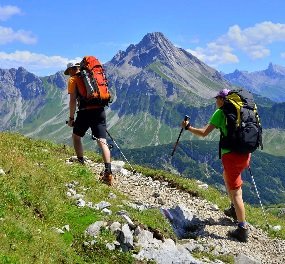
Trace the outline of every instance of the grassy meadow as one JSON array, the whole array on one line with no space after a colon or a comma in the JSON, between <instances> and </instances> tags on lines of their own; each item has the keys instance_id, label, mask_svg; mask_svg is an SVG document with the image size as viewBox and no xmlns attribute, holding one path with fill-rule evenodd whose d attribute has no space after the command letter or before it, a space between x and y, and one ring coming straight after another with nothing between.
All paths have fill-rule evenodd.
<instances>
[{"instance_id":1,"label":"grassy meadow","mask_svg":"<svg viewBox=\"0 0 285 264\"><path fill-rule=\"evenodd\" d=\"M108 222L123 220L115 213L121 210L127 210L133 220L146 226L160 230L167 237L175 237L169 224L158 209L151 209L140 212L124 205L124 200L129 200L126 196L120 193L116 189L100 183L88 167L76 163L72 164L66 164L66 159L73 155L73 149L67 146L40 140L34 140L18 134L1 132L0 137L0 168L6 173L0 175L0 263L136 263L131 253L107 250L105 244L114 241L116 237L108 230L103 228L93 247L84 247L84 241L89 240L84 237L84 232L89 225L100 220ZM137 171L141 172L146 176L169 181L172 185L215 203L222 209L228 205L228 199L212 187L207 190L199 189L195 180L180 178L164 171L160 171L138 166L134 166ZM86 207L80 208L75 205L74 201L66 196L67 189L66 184L74 181L78 182L86 200L96 203L104 200L110 202L112 215L107 215ZM274 213L267 213L267 218L271 226L279 225L283 228L277 233L270 230L270 236L285 239L285 219L279 217ZM266 229L266 224L262 211L247 205L248 222ZM61 228L67 224L71 229L63 234L56 233L53 228ZM86 156L95 161L101 161L100 156L93 152L87 152ZM116 194L118 198L110 200L109 196L110 192Z\"/></svg>"}]
</instances>

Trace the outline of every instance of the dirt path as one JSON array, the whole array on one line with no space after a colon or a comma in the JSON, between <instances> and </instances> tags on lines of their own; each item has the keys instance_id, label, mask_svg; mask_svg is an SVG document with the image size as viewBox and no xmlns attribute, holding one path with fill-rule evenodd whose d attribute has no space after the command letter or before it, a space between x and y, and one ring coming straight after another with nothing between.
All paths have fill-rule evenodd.
<instances>
[{"instance_id":1,"label":"dirt path","mask_svg":"<svg viewBox=\"0 0 285 264\"><path fill-rule=\"evenodd\" d=\"M275 239L269 238L263 230L254 227L250 225L249 243L241 243L228 237L227 232L235 228L235 224L220 211L217 206L199 198L193 197L188 193L169 186L167 182L160 182L149 177L146 177L141 174L131 174L124 170L124 173L119 172L115 173L116 177L115 188L128 196L130 200L152 207L163 208L173 208L179 205L183 205L193 212L198 217L205 220L204 231L199 233L198 243L205 248L205 245L212 245L215 249L216 254L224 254L228 253L233 255L237 255L242 253L260 263L285 263L285 240ZM92 167L96 177L103 168L99 163ZM178 240L178 243L187 243L188 240Z\"/></svg>"}]
</instances>

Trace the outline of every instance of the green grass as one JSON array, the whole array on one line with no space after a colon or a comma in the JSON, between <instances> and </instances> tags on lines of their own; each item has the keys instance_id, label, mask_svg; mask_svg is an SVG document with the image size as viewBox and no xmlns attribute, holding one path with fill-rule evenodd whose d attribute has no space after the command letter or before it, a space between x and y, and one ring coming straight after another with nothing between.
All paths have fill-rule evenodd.
<instances>
[{"instance_id":1,"label":"green grass","mask_svg":"<svg viewBox=\"0 0 285 264\"><path fill-rule=\"evenodd\" d=\"M164 67L163 66L160 62L155 62L151 64L147 67L156 73L162 78L170 82L173 82L173 80L163 73L161 72L160 67Z\"/></svg>"},{"instance_id":2,"label":"green grass","mask_svg":"<svg viewBox=\"0 0 285 264\"><path fill-rule=\"evenodd\" d=\"M84 239L83 234L85 229L91 224L99 220L110 221L123 221L115 212L123 209L128 210L134 220L148 227L161 229L166 235L171 235L172 231L168 223L157 210L147 210L141 214L137 211L123 205L123 200L128 200L125 196L96 180L89 169L78 164L67 165L64 160L73 154L73 149L43 141L29 139L18 134L0 133L0 151L7 154L0 157L0 167L5 171L5 175L0 176L0 257L0 263L133 263L132 253L121 253L117 251L108 251L105 246L108 241L112 242L114 238L112 234L103 229L98 242L93 249L82 247ZM85 199L94 203L104 200L110 202L113 213L110 217L86 207L82 208L76 207L73 201L67 198L66 194L67 188L65 184L72 181L78 181L80 186L90 187L85 194ZM53 227L61 228L68 224L70 228L70 232L60 235L52 231ZM110 191L117 193L117 200L107 200ZM92 152L86 154L97 162L102 159Z\"/></svg>"},{"instance_id":3,"label":"green grass","mask_svg":"<svg viewBox=\"0 0 285 264\"><path fill-rule=\"evenodd\" d=\"M285 203L281 204L270 205L265 207L267 212L271 212L269 213L276 216L276 217L283 218L285 221Z\"/></svg>"},{"instance_id":4,"label":"green grass","mask_svg":"<svg viewBox=\"0 0 285 264\"><path fill-rule=\"evenodd\" d=\"M223 262L223 263L234 264L234 257L230 255L218 255L218 256L214 253L209 252L209 253L202 252L198 251L193 251L195 252L192 252L193 257L197 258L202 260L206 258L207 259L211 261L219 260Z\"/></svg>"},{"instance_id":5,"label":"green grass","mask_svg":"<svg viewBox=\"0 0 285 264\"><path fill-rule=\"evenodd\" d=\"M73 149L65 146L45 141L29 139L19 134L0 133L0 151L5 154L0 156L0 166L6 174L0 176L0 263L135 263L131 252L127 253L107 250L105 246L107 242L113 242L116 237L103 227L100 236L96 238L97 243L92 246L84 246L84 231L91 224L99 220L109 222L118 221L122 222L122 218L115 213L121 210L127 210L130 216L135 223L141 224L150 229L158 229L165 237L176 238L169 223L157 209L152 209L141 211L128 207L124 202L128 198L116 190L105 185L96 180L93 174L87 167L76 164L69 165L65 163L65 159L73 155ZM170 186L176 186L192 194L216 203L221 208L225 208L228 204L228 199L211 187L207 190L199 189L195 181L178 177L165 171L153 170L145 167L135 166L136 170L142 172L146 177L150 176L157 179L170 181ZM78 191L84 186L89 188L85 191L85 200L95 203L105 200L111 202L112 215L104 215L87 207L81 208L76 207L73 201L66 196L67 187L65 185L73 181L79 181ZM247 206L248 220L253 224L258 225L264 228L265 224L261 209ZM279 233L269 232L272 237L285 238L284 229L285 229L284 220L268 213L267 217L271 225L281 225L282 229ZM68 224L71 230L62 235L55 233L52 228L60 228ZM91 152L86 152L87 156L97 162L102 160L101 156ZM107 198L110 192L116 193L117 199L112 199ZM203 256L203 252L198 254Z\"/></svg>"}]
</instances>

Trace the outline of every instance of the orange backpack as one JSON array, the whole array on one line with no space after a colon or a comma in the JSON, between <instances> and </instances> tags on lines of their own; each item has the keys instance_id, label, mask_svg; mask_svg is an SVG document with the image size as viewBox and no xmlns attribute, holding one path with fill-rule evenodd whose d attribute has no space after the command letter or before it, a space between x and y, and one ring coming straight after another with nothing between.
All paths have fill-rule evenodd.
<instances>
[{"instance_id":1,"label":"orange backpack","mask_svg":"<svg viewBox=\"0 0 285 264\"><path fill-rule=\"evenodd\" d=\"M82 101L84 101L84 105L89 106L91 105L106 106L110 103L111 99L110 93L108 89L108 84L106 76L102 65L96 57L92 56L85 56L80 63L80 75L85 85L79 87L79 93Z\"/></svg>"}]
</instances>

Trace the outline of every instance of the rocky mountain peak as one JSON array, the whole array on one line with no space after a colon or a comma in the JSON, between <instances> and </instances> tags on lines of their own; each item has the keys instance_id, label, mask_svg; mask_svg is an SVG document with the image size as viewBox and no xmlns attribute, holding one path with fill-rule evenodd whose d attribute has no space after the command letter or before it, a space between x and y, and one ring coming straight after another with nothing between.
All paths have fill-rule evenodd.
<instances>
[{"instance_id":1,"label":"rocky mountain peak","mask_svg":"<svg viewBox=\"0 0 285 264\"><path fill-rule=\"evenodd\" d=\"M38 77L32 73L28 72L25 68L21 67L20 66L16 72L14 83L14 86L19 89L22 95L23 99L30 99L38 96L39 95L44 94L44 88L42 80Z\"/></svg>"},{"instance_id":2,"label":"rocky mountain peak","mask_svg":"<svg viewBox=\"0 0 285 264\"><path fill-rule=\"evenodd\" d=\"M235 76L239 76L243 74L241 70L240 72L237 68L233 73Z\"/></svg>"},{"instance_id":3,"label":"rocky mountain peak","mask_svg":"<svg viewBox=\"0 0 285 264\"><path fill-rule=\"evenodd\" d=\"M60 71L56 73L57 74L52 75L47 78L47 82L56 86L60 88L61 89L66 89L67 82L67 78L64 74L63 71Z\"/></svg>"},{"instance_id":4,"label":"rocky mountain peak","mask_svg":"<svg viewBox=\"0 0 285 264\"><path fill-rule=\"evenodd\" d=\"M146 34L140 42L136 45L132 44L124 51L119 51L110 62L115 65L120 66L126 63L129 65L134 66L138 68L143 68L155 61L158 60L162 62L166 62L177 53L178 49L160 32L150 33Z\"/></svg>"},{"instance_id":5,"label":"rocky mountain peak","mask_svg":"<svg viewBox=\"0 0 285 264\"><path fill-rule=\"evenodd\" d=\"M137 86L139 92L143 94L156 94L166 98L172 102L192 93L200 99L197 100L191 95L191 103L213 97L216 92L216 90L230 86L215 69L211 68L194 56L185 50L174 45L160 32L147 33L138 44L132 44L124 51L119 51L111 61L105 64L109 79L114 81L113 86L122 89L132 89L133 92Z\"/></svg>"},{"instance_id":6,"label":"rocky mountain peak","mask_svg":"<svg viewBox=\"0 0 285 264\"><path fill-rule=\"evenodd\" d=\"M248 75L251 74L247 71L241 71L237 69L231 74L231 76L232 78L237 79L243 80L248 79Z\"/></svg>"},{"instance_id":7,"label":"rocky mountain peak","mask_svg":"<svg viewBox=\"0 0 285 264\"><path fill-rule=\"evenodd\" d=\"M162 33L158 32L152 32L154 33L149 33L144 36L137 46L142 46L146 48L159 47L162 49L169 48L173 48L174 46Z\"/></svg>"},{"instance_id":8,"label":"rocky mountain peak","mask_svg":"<svg viewBox=\"0 0 285 264\"><path fill-rule=\"evenodd\" d=\"M279 66L281 65L276 65L272 63L270 63L268 67L265 71L266 75L273 77L285 77L285 67Z\"/></svg>"},{"instance_id":9,"label":"rocky mountain peak","mask_svg":"<svg viewBox=\"0 0 285 264\"><path fill-rule=\"evenodd\" d=\"M14 69L14 68L7 70L3 69L5 70L0 69L1 78L0 79L0 86L3 86L7 92L12 94L12 90L16 90L20 91L22 98L25 100L31 99L36 97L45 93L43 83L41 79L32 73L28 72L25 68L21 67L17 68L19 69Z\"/></svg>"}]
</instances>

